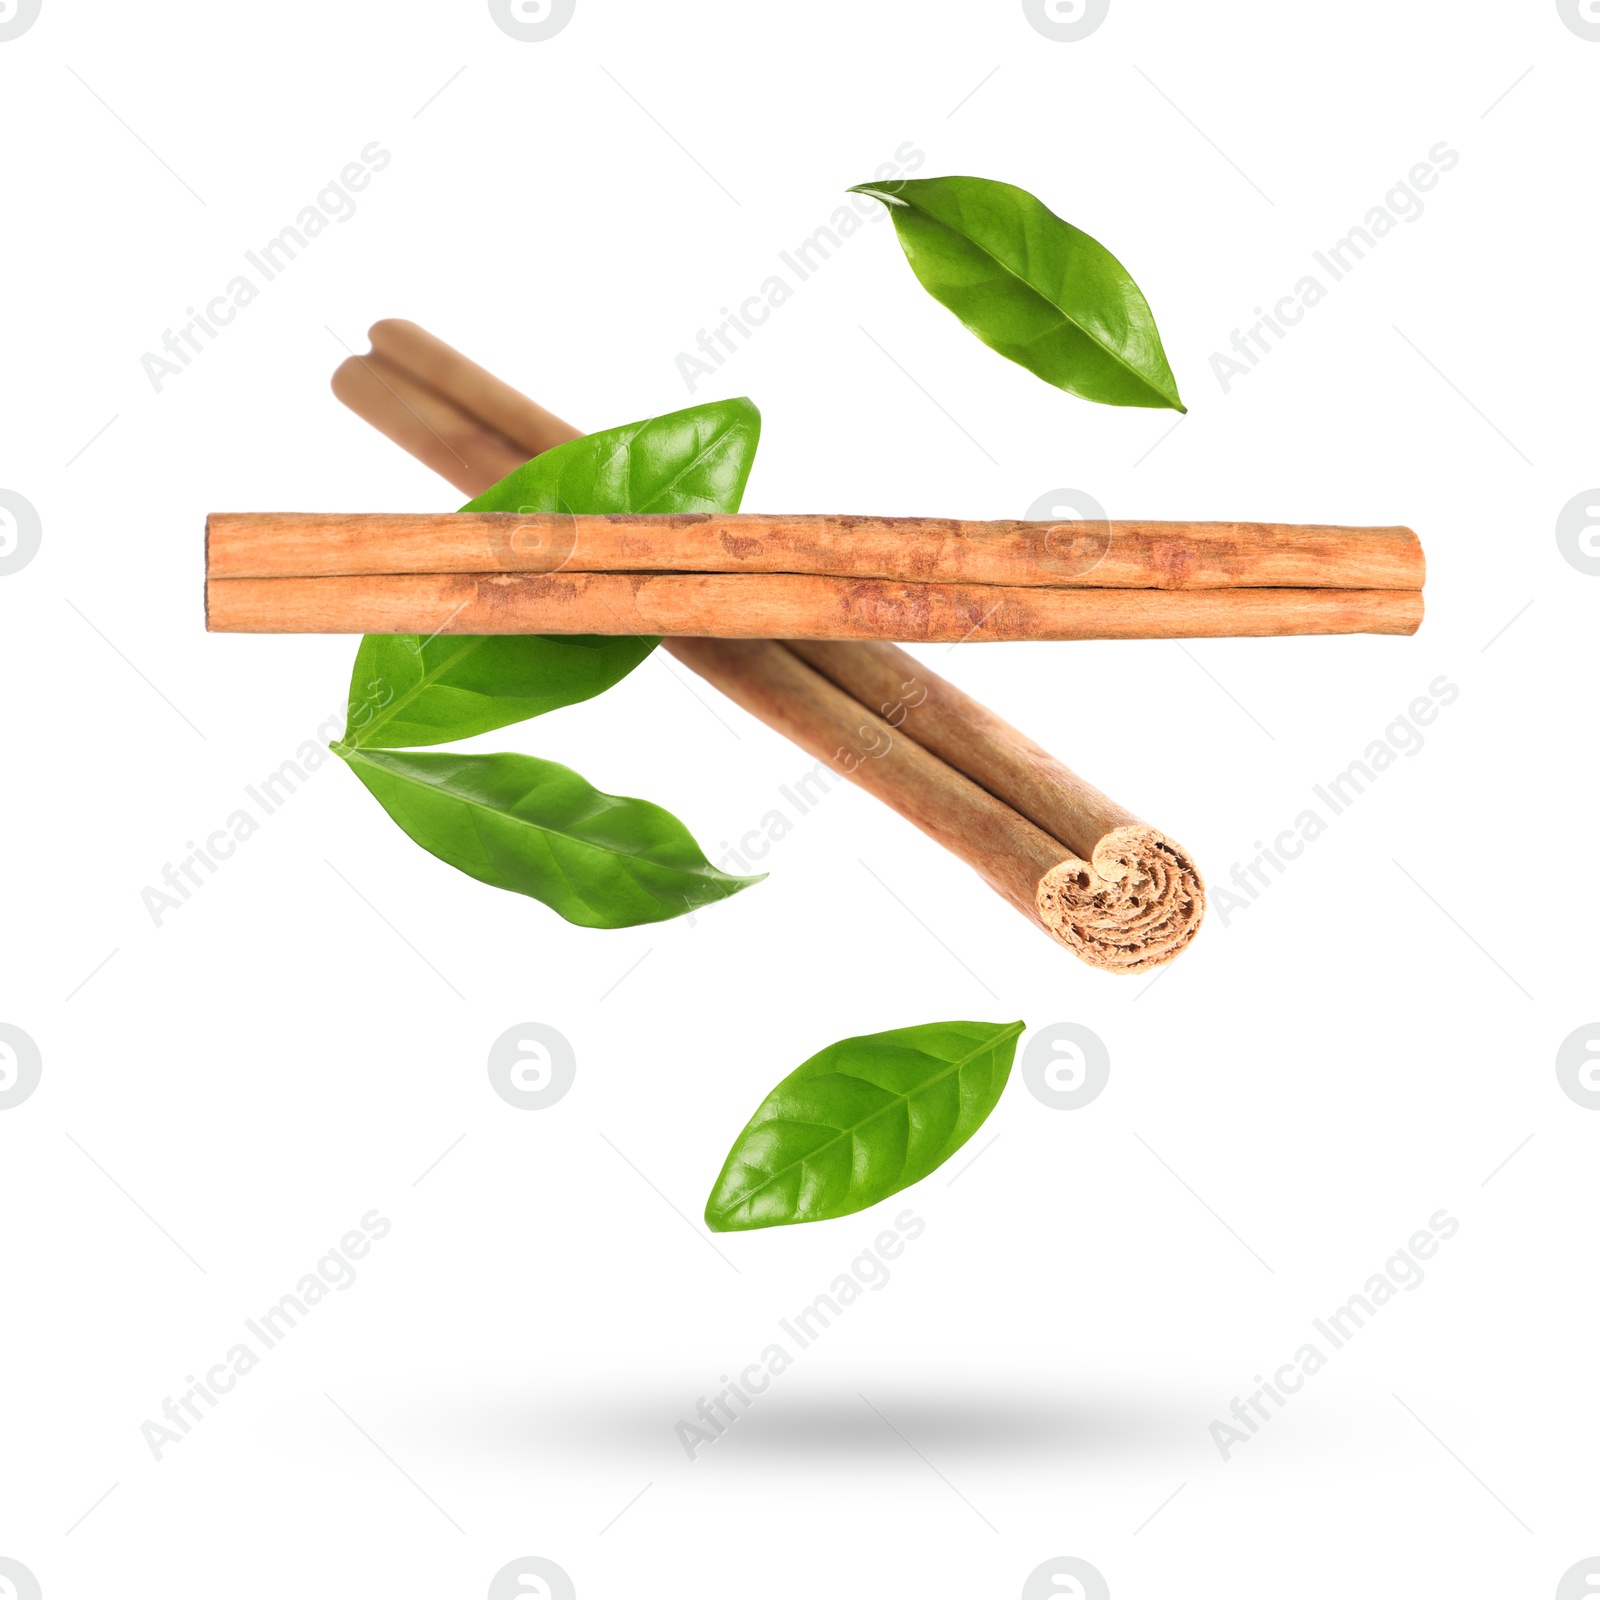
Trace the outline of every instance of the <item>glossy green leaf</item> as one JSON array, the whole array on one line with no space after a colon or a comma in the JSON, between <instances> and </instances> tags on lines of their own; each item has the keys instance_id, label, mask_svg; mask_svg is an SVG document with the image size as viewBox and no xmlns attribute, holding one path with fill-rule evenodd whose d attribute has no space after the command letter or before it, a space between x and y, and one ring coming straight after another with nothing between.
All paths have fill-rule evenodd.
<instances>
[{"instance_id":1,"label":"glossy green leaf","mask_svg":"<svg viewBox=\"0 0 1600 1600\"><path fill-rule=\"evenodd\" d=\"M760 879L727 875L711 865L680 820L648 801L602 793L565 765L520 754L477 755L358 750L343 744L334 747L397 824L421 847L479 881L542 901L571 922L587 927L616 928L671 919L730 896Z\"/></svg>"},{"instance_id":2,"label":"glossy green leaf","mask_svg":"<svg viewBox=\"0 0 1600 1600\"><path fill-rule=\"evenodd\" d=\"M760 414L749 398L738 398L708 403L575 439L531 459L461 509L471 512L616 513L733 512L741 502L760 434Z\"/></svg>"},{"instance_id":3,"label":"glossy green leaf","mask_svg":"<svg viewBox=\"0 0 1600 1600\"><path fill-rule=\"evenodd\" d=\"M657 638L517 635L477 636L440 634L427 639L417 635L366 636L360 645L352 675L345 742L366 749L429 745L470 737L592 698L622 679L656 647Z\"/></svg>"},{"instance_id":4,"label":"glossy green leaf","mask_svg":"<svg viewBox=\"0 0 1600 1600\"><path fill-rule=\"evenodd\" d=\"M863 184L850 191L879 199L888 208L911 268L923 286L985 344L1057 387L1090 400L1113 405L1184 409L1149 306L1124 266L1096 240L1054 214L1033 195L1010 184L967 176L902 180L891 186Z\"/></svg>"},{"instance_id":5,"label":"glossy green leaf","mask_svg":"<svg viewBox=\"0 0 1600 1600\"><path fill-rule=\"evenodd\" d=\"M735 1141L704 1210L713 1231L736 1231L832 1218L864 1209L922 1179L953 1155L988 1117L1005 1086L1023 1025L957 1021L928 1024L842 1040L814 1055L776 1086Z\"/></svg>"},{"instance_id":6,"label":"glossy green leaf","mask_svg":"<svg viewBox=\"0 0 1600 1600\"><path fill-rule=\"evenodd\" d=\"M402 635L366 637L359 648L351 680L346 744L366 749L436 744L486 732L598 695L632 671L659 642L655 637ZM658 513L738 510L759 440L760 414L747 398L702 405L575 439L535 457L462 508L473 512Z\"/></svg>"}]
</instances>

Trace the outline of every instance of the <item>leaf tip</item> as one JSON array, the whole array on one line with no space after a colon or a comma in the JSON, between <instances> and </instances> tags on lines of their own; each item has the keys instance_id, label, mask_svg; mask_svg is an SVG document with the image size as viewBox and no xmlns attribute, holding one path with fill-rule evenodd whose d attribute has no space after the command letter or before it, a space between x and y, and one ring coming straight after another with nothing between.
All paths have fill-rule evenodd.
<instances>
[{"instance_id":1,"label":"leaf tip","mask_svg":"<svg viewBox=\"0 0 1600 1600\"><path fill-rule=\"evenodd\" d=\"M717 872L717 879L728 891L721 898L728 898L765 880L770 874L765 872L747 876L723 872L713 867L712 871Z\"/></svg>"},{"instance_id":2,"label":"leaf tip","mask_svg":"<svg viewBox=\"0 0 1600 1600\"><path fill-rule=\"evenodd\" d=\"M863 195L881 202L887 207L903 206L908 203L896 194L872 183L864 183L848 187L844 192Z\"/></svg>"}]
</instances>

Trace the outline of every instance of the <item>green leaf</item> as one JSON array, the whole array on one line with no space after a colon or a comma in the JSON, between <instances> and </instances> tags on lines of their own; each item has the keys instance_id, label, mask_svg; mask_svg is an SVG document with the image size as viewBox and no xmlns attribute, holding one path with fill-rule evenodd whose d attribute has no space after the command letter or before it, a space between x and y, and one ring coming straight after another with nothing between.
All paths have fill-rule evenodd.
<instances>
[{"instance_id":1,"label":"green leaf","mask_svg":"<svg viewBox=\"0 0 1600 1600\"><path fill-rule=\"evenodd\" d=\"M746 1230L836 1217L864 1209L927 1176L956 1152L986 1119L1003 1091L1024 1023L999 1024L953 1020L840 1040L812 1057L777 1085L736 1139L708 1201L704 1218L713 1231Z\"/></svg>"},{"instance_id":2,"label":"green leaf","mask_svg":"<svg viewBox=\"0 0 1600 1600\"><path fill-rule=\"evenodd\" d=\"M521 636L440 635L425 639L418 635L366 636L359 647L351 680L346 743L368 749L437 744L486 732L591 698L620 681L656 647L656 637Z\"/></svg>"},{"instance_id":3,"label":"green leaf","mask_svg":"<svg viewBox=\"0 0 1600 1600\"><path fill-rule=\"evenodd\" d=\"M346 744L365 749L435 744L476 735L591 698L623 679L660 642L655 637L402 635L366 637L359 648L351 681ZM750 400L741 398L710 403L569 441L530 460L461 509L468 511L603 513L735 512L740 504L760 437L760 415Z\"/></svg>"},{"instance_id":4,"label":"green leaf","mask_svg":"<svg viewBox=\"0 0 1600 1600\"><path fill-rule=\"evenodd\" d=\"M521 754L478 755L369 751L336 744L336 750L395 821L416 843L457 869L485 883L543 901L568 921L587 927L614 928L667 920L734 894L760 878L734 876L713 868L681 821L649 801L601 793L569 767Z\"/></svg>"},{"instance_id":5,"label":"green leaf","mask_svg":"<svg viewBox=\"0 0 1600 1600\"><path fill-rule=\"evenodd\" d=\"M1057 387L1090 400L1113 405L1169 408L1185 412L1148 303L1122 264L1092 237L1055 215L1033 195L1010 184L969 176L901 180L892 186L862 184L849 191L879 199L888 208L904 251L921 285L985 344Z\"/></svg>"},{"instance_id":6,"label":"green leaf","mask_svg":"<svg viewBox=\"0 0 1600 1600\"><path fill-rule=\"evenodd\" d=\"M748 398L739 398L704 404L575 439L531 459L461 509L469 512L620 513L733 512L741 501L759 440L760 412Z\"/></svg>"}]
</instances>

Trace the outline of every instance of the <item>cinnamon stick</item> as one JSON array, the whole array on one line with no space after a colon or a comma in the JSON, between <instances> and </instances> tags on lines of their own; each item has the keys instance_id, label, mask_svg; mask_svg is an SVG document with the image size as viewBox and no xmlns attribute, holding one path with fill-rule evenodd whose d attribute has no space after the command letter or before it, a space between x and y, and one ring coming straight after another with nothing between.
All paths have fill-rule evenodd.
<instances>
[{"instance_id":1,"label":"cinnamon stick","mask_svg":"<svg viewBox=\"0 0 1600 1600\"><path fill-rule=\"evenodd\" d=\"M471 472L470 463L507 475L526 459L520 447L440 394L417 382L409 373L375 353L346 361L336 372L332 387L337 397L358 414L372 418L379 430L411 455L460 489Z\"/></svg>"},{"instance_id":2,"label":"cinnamon stick","mask_svg":"<svg viewBox=\"0 0 1600 1600\"><path fill-rule=\"evenodd\" d=\"M1191 942L1204 915L1204 884L1183 848L1115 805L987 712L966 738L953 728L964 706L983 709L895 647L834 646L837 651L888 650L863 675L888 670L897 678L883 716L876 713L808 663L802 645L769 641L674 639L667 646L675 656L754 715L876 797L968 864L1023 914L1085 962L1107 971L1138 972L1166 963ZM1013 743L1013 754L1031 770L1017 794L1063 780L1066 791L1057 802L1038 806L1039 814L1073 818L1079 839L1094 839L1077 853L1007 800L1015 772L988 762L1001 728ZM939 705L953 732L945 746L981 783L917 742L917 711Z\"/></svg>"},{"instance_id":3,"label":"cinnamon stick","mask_svg":"<svg viewBox=\"0 0 1600 1600\"><path fill-rule=\"evenodd\" d=\"M207 519L208 575L217 579L517 572L789 574L1016 587L1203 589L1259 587L1420 590L1425 576L1422 550L1414 532L1404 527L1349 528L1250 523L974 521L926 517L754 514L597 515L476 513L362 515L358 514L216 513ZM480 442L459 428L453 433L463 447L515 449L486 429Z\"/></svg>"},{"instance_id":4,"label":"cinnamon stick","mask_svg":"<svg viewBox=\"0 0 1600 1600\"><path fill-rule=\"evenodd\" d=\"M1369 633L1412 634L1422 619L1422 594L1415 590L1297 589L1156 590L1020 588L966 584L921 584L783 574L622 574L566 573L493 573L342 577L213 579L207 583L208 626L212 631L290 633L400 633L669 635L730 638L885 639L915 642L1187 638Z\"/></svg>"},{"instance_id":5,"label":"cinnamon stick","mask_svg":"<svg viewBox=\"0 0 1600 1600\"><path fill-rule=\"evenodd\" d=\"M1169 961L1191 941L1203 917L1205 888L1183 849L1114 803L985 708L891 644L667 639L665 648L756 715L893 808L969 863L1016 908L1088 964L1110 971L1143 971ZM504 476L495 452L485 447L449 480L470 495ZM354 409L395 438L394 396L346 384L342 392L362 399ZM469 445L470 400L460 436ZM533 441L529 454L549 446Z\"/></svg>"},{"instance_id":6,"label":"cinnamon stick","mask_svg":"<svg viewBox=\"0 0 1600 1600\"><path fill-rule=\"evenodd\" d=\"M1144 824L982 704L893 644L790 641L787 647L804 662L935 755L996 794L1039 827L1087 859L1111 833Z\"/></svg>"},{"instance_id":7,"label":"cinnamon stick","mask_svg":"<svg viewBox=\"0 0 1600 1600\"><path fill-rule=\"evenodd\" d=\"M334 395L408 452L468 495L482 491L537 453L579 436L578 430L549 413L413 323L399 318L376 322L369 331L373 349L367 356L354 356L339 366L332 381Z\"/></svg>"},{"instance_id":8,"label":"cinnamon stick","mask_svg":"<svg viewBox=\"0 0 1600 1600\"><path fill-rule=\"evenodd\" d=\"M1082 957L1102 966L1138 970L1171 958L1192 939L1203 913L1204 890L1198 873L1181 848L1110 799L994 713L891 643L844 644L790 641L788 649L859 702L874 709L923 748L1002 799L1019 814L1081 857L1082 872L1052 872L1037 888L1037 909L1048 930Z\"/></svg>"},{"instance_id":9,"label":"cinnamon stick","mask_svg":"<svg viewBox=\"0 0 1600 1600\"><path fill-rule=\"evenodd\" d=\"M384 319L368 330L374 355L402 370L523 450L523 460L581 435L581 431L559 418L413 322L402 319ZM490 486L481 482L467 493L477 493Z\"/></svg>"}]
</instances>

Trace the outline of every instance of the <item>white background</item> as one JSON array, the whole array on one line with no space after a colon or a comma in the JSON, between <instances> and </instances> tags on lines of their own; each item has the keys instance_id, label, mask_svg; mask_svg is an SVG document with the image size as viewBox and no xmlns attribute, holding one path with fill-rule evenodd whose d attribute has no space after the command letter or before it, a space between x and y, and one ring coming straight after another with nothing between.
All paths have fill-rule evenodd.
<instances>
[{"instance_id":1,"label":"white background","mask_svg":"<svg viewBox=\"0 0 1600 1600\"><path fill-rule=\"evenodd\" d=\"M1548 3L1310 7L1119 0L1090 39L1053 43L1013 3L791 6L586 0L558 38L517 43L478 5L45 4L38 23L0 48L4 213L0 483L39 508L42 551L0 585L6 713L3 1020L39 1044L41 1087L0 1119L0 1555L26 1564L46 1595L478 1594L517 1556L558 1561L582 1595L1012 1594L1049 1557L1092 1561L1116 1595L1554 1594L1562 1572L1595 1552L1595 1157L1600 1120L1557 1086L1556 1047L1595 1016L1592 630L1600 583L1561 558L1558 511L1595 481L1595 92L1600 56ZM1044 940L967 870L864 795L840 787L771 852L767 882L684 923L596 933L457 875L407 841L332 761L158 929L139 896L342 704L353 640L206 636L200 608L202 517L218 509L451 509L461 498L334 402L327 378L378 316L411 316L586 430L741 392L766 418L747 508L1012 516L1064 485L1123 515L1410 523L1429 554L1428 617L1417 637L935 648L926 658L1189 849L1219 886L1443 673L1460 698L1272 887L1153 982L1096 974ZM907 140L937 173L1016 182L1112 247L1148 293L1191 414L1097 408L986 351L915 285L887 224L865 227L694 397L673 360ZM1088 1026L1110 1049L1110 1087L1085 1110L1047 1110L1017 1078L967 1154L879 1213L712 1240L697 1218L728 1144L772 1082L833 1038L954 1016ZM566 760L603 788L668 805L711 851L755 826L811 761L658 655L605 698L475 742ZM910 1206L926 1231L724 1438L687 1461L672 1428ZM360 1269L158 1464L139 1430L373 1207L393 1222ZM158 395L139 362L373 139L393 154L348 221L332 227ZM1208 360L1443 139L1460 165L1261 365L1224 395ZM1225 1463L1207 1431L1443 1207L1460 1232L1288 1406ZM516 1111L489 1088L490 1042L526 1020L559 1028L578 1052L576 1087L552 1110Z\"/></svg>"}]
</instances>

